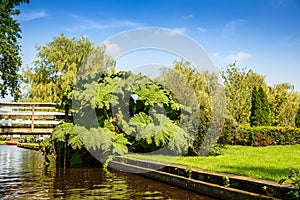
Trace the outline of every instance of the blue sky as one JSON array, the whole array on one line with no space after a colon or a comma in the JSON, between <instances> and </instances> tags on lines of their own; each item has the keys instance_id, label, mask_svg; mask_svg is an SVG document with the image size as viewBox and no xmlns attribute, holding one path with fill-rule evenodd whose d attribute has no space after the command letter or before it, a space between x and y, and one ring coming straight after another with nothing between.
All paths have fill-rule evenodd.
<instances>
[{"instance_id":1,"label":"blue sky","mask_svg":"<svg viewBox=\"0 0 300 200\"><path fill-rule=\"evenodd\" d=\"M142 27L156 27L167 28L178 31L186 35L202 46L216 66L221 69L236 60L238 66L245 67L266 76L266 80L269 85L285 82L293 84L296 90L300 91L300 1L292 0L183 0L144 0L120 1L112 0L108 1L48 0L31 0L29 4L24 4L19 7L21 15L17 17L21 25L23 38L21 39L23 64L30 66L36 55L35 45L44 45L62 32L70 37L79 36L87 36L92 42L100 43L114 35L124 31ZM130 69L133 59L127 58L120 59L117 63L120 69ZM161 54L156 63L172 64L166 55L166 60L162 61L165 54ZM156 59L155 54L149 58Z\"/></svg>"}]
</instances>

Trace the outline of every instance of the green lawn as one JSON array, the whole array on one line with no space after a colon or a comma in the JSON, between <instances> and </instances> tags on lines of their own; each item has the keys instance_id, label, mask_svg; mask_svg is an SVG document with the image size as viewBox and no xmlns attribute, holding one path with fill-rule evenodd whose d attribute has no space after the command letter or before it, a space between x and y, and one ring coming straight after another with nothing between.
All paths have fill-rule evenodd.
<instances>
[{"instance_id":1,"label":"green lawn","mask_svg":"<svg viewBox=\"0 0 300 200\"><path fill-rule=\"evenodd\" d=\"M21 144L29 146L39 146L39 143L21 143Z\"/></svg>"},{"instance_id":2,"label":"green lawn","mask_svg":"<svg viewBox=\"0 0 300 200\"><path fill-rule=\"evenodd\" d=\"M177 164L199 168L206 170L218 172L224 172L258 178L278 181L285 176L289 174L289 168L300 168L300 145L287 145L285 146L252 147L246 146L227 146L221 150L221 155L217 156L201 157L175 157L158 155L154 156L142 155L128 155L128 156L137 158Z\"/></svg>"}]
</instances>

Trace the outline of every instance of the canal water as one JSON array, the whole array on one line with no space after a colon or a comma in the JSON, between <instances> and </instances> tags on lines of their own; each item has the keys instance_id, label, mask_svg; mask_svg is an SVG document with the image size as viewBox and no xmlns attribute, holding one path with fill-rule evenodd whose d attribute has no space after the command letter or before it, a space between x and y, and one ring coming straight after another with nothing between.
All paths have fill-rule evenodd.
<instances>
[{"instance_id":1,"label":"canal water","mask_svg":"<svg viewBox=\"0 0 300 200\"><path fill-rule=\"evenodd\" d=\"M104 171L100 168L92 169L55 169L55 167L45 167L43 164L43 157L40 152L19 148L15 146L0 145L0 200L21 199L70 199L74 200L79 199L178 199L182 200L189 199L212 200L212 198L207 197L162 183L135 175L112 170Z\"/></svg>"}]
</instances>

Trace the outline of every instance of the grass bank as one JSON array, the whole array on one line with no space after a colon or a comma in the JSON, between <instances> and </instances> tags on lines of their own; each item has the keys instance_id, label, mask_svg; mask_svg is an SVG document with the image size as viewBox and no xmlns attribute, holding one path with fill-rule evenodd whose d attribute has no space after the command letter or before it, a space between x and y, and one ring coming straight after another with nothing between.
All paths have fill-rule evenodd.
<instances>
[{"instance_id":1,"label":"grass bank","mask_svg":"<svg viewBox=\"0 0 300 200\"><path fill-rule=\"evenodd\" d=\"M19 143L17 146L21 148L23 148L33 150L37 150L38 152L39 148L39 144L37 143Z\"/></svg>"},{"instance_id":2,"label":"grass bank","mask_svg":"<svg viewBox=\"0 0 300 200\"><path fill-rule=\"evenodd\" d=\"M39 146L39 143L21 143L21 144L29 146Z\"/></svg>"},{"instance_id":3,"label":"grass bank","mask_svg":"<svg viewBox=\"0 0 300 200\"><path fill-rule=\"evenodd\" d=\"M272 146L262 147L240 146L227 146L220 151L221 155L205 157L177 157L175 158L170 156L156 155L150 155L130 154L129 157L157 161L167 163L171 161L174 164L184 165L184 166L200 168L206 170L218 172L222 172L269 180L279 181L280 179L289 174L289 168L300 168L300 145L288 145L284 146Z\"/></svg>"}]
</instances>

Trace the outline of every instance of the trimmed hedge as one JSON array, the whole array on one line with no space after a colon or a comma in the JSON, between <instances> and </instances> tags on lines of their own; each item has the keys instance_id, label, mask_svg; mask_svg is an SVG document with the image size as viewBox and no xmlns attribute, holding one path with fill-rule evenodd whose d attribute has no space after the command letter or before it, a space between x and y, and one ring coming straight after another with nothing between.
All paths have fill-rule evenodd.
<instances>
[{"instance_id":1,"label":"trimmed hedge","mask_svg":"<svg viewBox=\"0 0 300 200\"><path fill-rule=\"evenodd\" d=\"M219 139L219 143L226 144L237 145L258 146L281 145L289 145L300 144L300 128L287 127L269 126L249 127L241 126L234 131L225 129Z\"/></svg>"}]
</instances>

